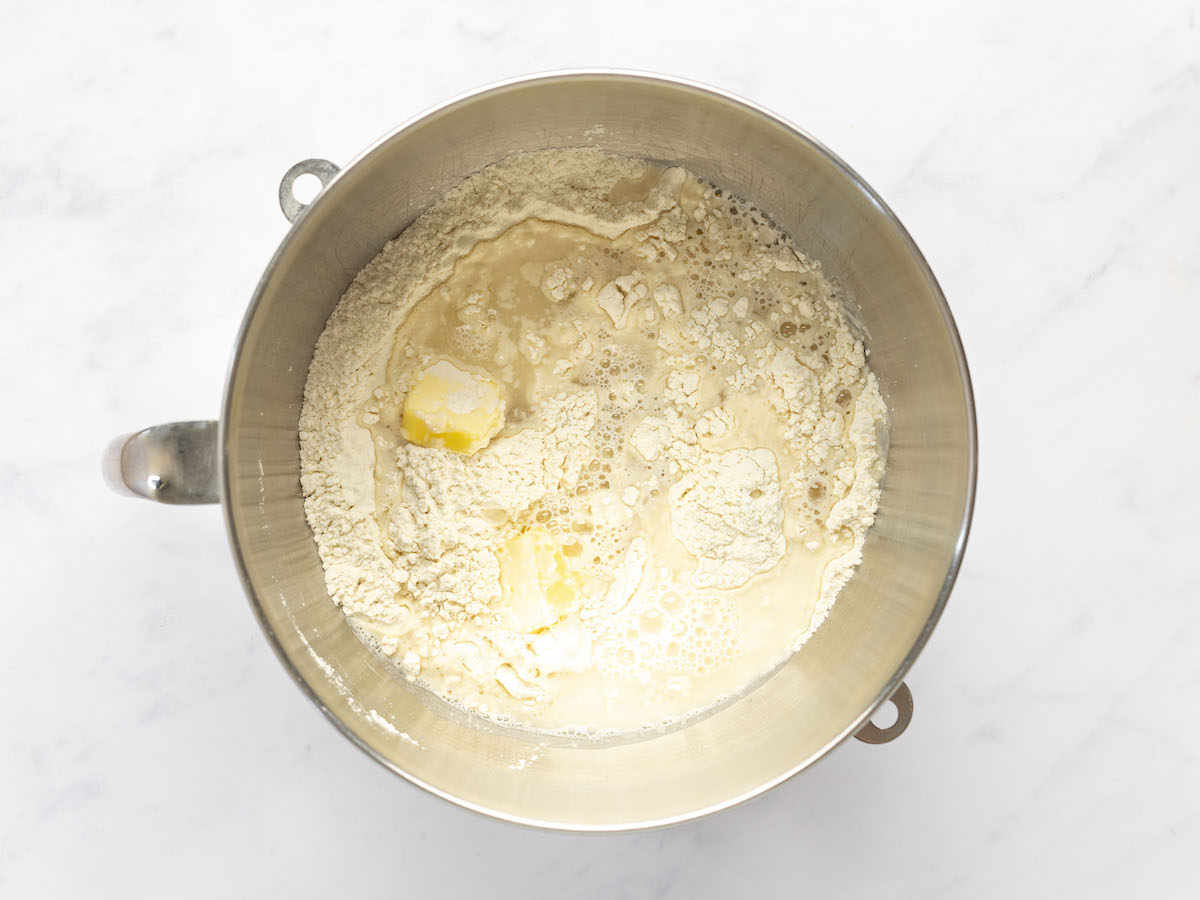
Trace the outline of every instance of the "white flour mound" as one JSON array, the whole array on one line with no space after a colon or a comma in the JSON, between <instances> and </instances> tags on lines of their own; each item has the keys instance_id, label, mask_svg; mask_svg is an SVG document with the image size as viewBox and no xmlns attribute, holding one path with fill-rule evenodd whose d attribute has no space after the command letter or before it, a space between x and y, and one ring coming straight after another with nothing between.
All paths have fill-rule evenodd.
<instances>
[{"instance_id":1,"label":"white flour mound","mask_svg":"<svg viewBox=\"0 0 1200 900\"><path fill-rule=\"evenodd\" d=\"M439 449L408 445L397 448L398 466L404 471L403 506L393 511L389 536L400 552L396 573L406 576L403 586L422 604L451 612L460 608L473 615L492 605L500 596L499 571L495 550L498 523L513 522L549 493L576 485L584 459L585 439L595 425L597 403L592 393L556 396L543 407L541 422L506 439L498 440L471 457Z\"/></svg>"},{"instance_id":2,"label":"white flour mound","mask_svg":"<svg viewBox=\"0 0 1200 900\"><path fill-rule=\"evenodd\" d=\"M584 225L592 232L610 237L651 221L675 203L684 170L670 170L645 200L617 205L608 200L609 189L620 180L641 178L647 166L641 161L583 150L513 156L480 172L455 187L414 222L357 275L320 335L308 376L299 427L305 510L317 539L330 595L347 612L389 620L404 603L400 588L411 583L422 584L427 569L439 564L419 549L394 562L387 556L375 509L374 450L369 433L357 424L356 416L382 382L395 333L415 303L449 276L457 262L481 241L494 239L512 225L533 217L552 222ZM493 571L488 569L486 584L480 576L460 583L457 589L494 597ZM435 533L427 548L453 538Z\"/></svg>"},{"instance_id":3,"label":"white flour mound","mask_svg":"<svg viewBox=\"0 0 1200 900\"><path fill-rule=\"evenodd\" d=\"M300 416L301 482L330 595L379 653L447 699L498 720L574 731L598 720L617 730L684 717L740 689L812 635L853 573L878 504L882 468L877 435L887 414L877 384L818 264L805 258L769 220L683 172L587 149L517 155L484 169L448 192L360 272L332 314L317 343ZM488 372L513 401L511 421L471 455L407 442L393 425L415 370L461 372L459 365ZM575 607L527 611L551 593L524 583L533 577L566 577L557 587L576 598ZM513 561L511 545L556 547L558 563ZM446 400L463 415L478 406L483 393ZM532 327L516 295L540 317Z\"/></svg>"},{"instance_id":4,"label":"white flour mound","mask_svg":"<svg viewBox=\"0 0 1200 900\"><path fill-rule=\"evenodd\" d=\"M698 559L698 566L692 580L697 587L735 588L743 585L756 575L774 567L783 556L786 544L782 530L784 516L776 459L772 451L762 448L750 450L738 448L719 454L708 454L700 463L671 486L669 496L674 532L686 549Z\"/></svg>"}]
</instances>

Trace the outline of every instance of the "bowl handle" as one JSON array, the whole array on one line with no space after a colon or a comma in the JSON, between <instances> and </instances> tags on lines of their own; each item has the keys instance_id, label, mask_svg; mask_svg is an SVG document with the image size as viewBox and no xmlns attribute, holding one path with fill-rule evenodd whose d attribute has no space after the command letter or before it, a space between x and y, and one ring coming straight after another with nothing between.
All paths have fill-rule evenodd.
<instances>
[{"instance_id":1,"label":"bowl handle","mask_svg":"<svg viewBox=\"0 0 1200 900\"><path fill-rule=\"evenodd\" d=\"M869 721L855 733L855 737L861 741L871 744L880 744L889 742L900 736L906 729L911 721L913 713L913 701L911 692L905 683L901 682L887 702L894 704L897 710L897 720L886 728L880 728Z\"/></svg>"},{"instance_id":2,"label":"bowl handle","mask_svg":"<svg viewBox=\"0 0 1200 900\"><path fill-rule=\"evenodd\" d=\"M217 421L190 421L156 425L133 434L122 435L111 442L104 452L103 469L106 481L117 492L170 504L206 504L219 502L218 453L217 439L218 425Z\"/></svg>"},{"instance_id":3,"label":"bowl handle","mask_svg":"<svg viewBox=\"0 0 1200 900\"><path fill-rule=\"evenodd\" d=\"M325 188L340 170L337 165L327 160L316 158L311 158L300 162L290 168L284 175L279 188L279 199L281 210L289 222L294 222L315 201L316 197L306 201L299 200L294 191L296 180L305 175L315 176L320 182L320 191Z\"/></svg>"}]
</instances>

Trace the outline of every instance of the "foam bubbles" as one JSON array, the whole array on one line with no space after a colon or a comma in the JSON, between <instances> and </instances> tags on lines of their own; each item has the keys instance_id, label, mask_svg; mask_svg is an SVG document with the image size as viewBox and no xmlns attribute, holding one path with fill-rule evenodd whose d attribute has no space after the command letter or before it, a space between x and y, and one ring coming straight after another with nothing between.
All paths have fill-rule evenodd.
<instances>
[{"instance_id":1,"label":"foam bubbles","mask_svg":"<svg viewBox=\"0 0 1200 900\"><path fill-rule=\"evenodd\" d=\"M715 595L685 595L665 583L656 581L642 586L618 619L611 624L601 643L600 666L603 673L611 677L634 680L656 686L663 696L677 696L666 689L672 679L695 676L702 677L731 662L740 655L740 618L735 606L729 599Z\"/></svg>"}]
</instances>

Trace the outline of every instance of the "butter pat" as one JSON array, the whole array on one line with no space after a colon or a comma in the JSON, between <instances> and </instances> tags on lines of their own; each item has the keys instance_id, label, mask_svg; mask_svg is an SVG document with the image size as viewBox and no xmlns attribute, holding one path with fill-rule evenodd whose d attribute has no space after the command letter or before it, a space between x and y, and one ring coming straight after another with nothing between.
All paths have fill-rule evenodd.
<instances>
[{"instance_id":1,"label":"butter pat","mask_svg":"<svg viewBox=\"0 0 1200 900\"><path fill-rule=\"evenodd\" d=\"M576 607L579 596L579 586L576 578L567 568L561 546L545 528L533 528L503 544L497 552L504 609L503 616L512 629L524 633L534 632L554 624Z\"/></svg>"},{"instance_id":2,"label":"butter pat","mask_svg":"<svg viewBox=\"0 0 1200 900\"><path fill-rule=\"evenodd\" d=\"M406 397L402 418L402 433L407 440L421 446L447 449L462 454L472 454L485 446L503 425L505 408L500 386L493 380L460 369L444 359L422 372Z\"/></svg>"}]
</instances>

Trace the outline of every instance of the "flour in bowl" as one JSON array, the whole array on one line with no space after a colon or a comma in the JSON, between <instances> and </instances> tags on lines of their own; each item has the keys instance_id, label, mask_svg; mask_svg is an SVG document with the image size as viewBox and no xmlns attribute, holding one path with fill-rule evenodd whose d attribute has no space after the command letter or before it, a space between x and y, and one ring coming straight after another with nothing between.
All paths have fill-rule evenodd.
<instances>
[{"instance_id":1,"label":"flour in bowl","mask_svg":"<svg viewBox=\"0 0 1200 900\"><path fill-rule=\"evenodd\" d=\"M330 593L361 637L401 675L464 708L502 723L571 734L626 732L677 723L734 695L786 659L814 631L855 569L878 503L884 404L865 357L817 263L806 258L762 212L683 171L586 149L516 155L476 173L432 206L359 274L333 313L316 346L300 422L303 491Z\"/></svg>"}]
</instances>

